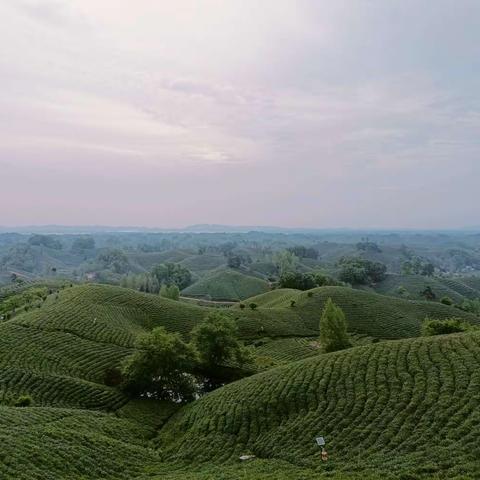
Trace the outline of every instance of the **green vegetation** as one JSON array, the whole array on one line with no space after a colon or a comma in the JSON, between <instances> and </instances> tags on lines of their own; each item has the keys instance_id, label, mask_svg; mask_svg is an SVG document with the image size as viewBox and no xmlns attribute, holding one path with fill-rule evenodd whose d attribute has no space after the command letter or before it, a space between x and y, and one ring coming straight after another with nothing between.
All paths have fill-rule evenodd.
<instances>
[{"instance_id":1,"label":"green vegetation","mask_svg":"<svg viewBox=\"0 0 480 480\"><path fill-rule=\"evenodd\" d=\"M261 232L223 234L149 233L38 235L0 234L0 317L0 436L2 440L0 478L28 480L60 479L87 480L203 479L336 480L473 480L480 477L480 331L480 256L477 235L377 233L368 238L351 232L268 234ZM329 460L322 463L315 440L318 435L326 437ZM340 281L348 277L355 290ZM399 272L410 263L409 274ZM241 463L242 455L255 456Z\"/></svg>"},{"instance_id":2,"label":"green vegetation","mask_svg":"<svg viewBox=\"0 0 480 480\"><path fill-rule=\"evenodd\" d=\"M160 295L165 298L168 298L174 300L179 300L180 294L180 293L179 289L177 285L173 284L174 285L162 285L161 289L160 290Z\"/></svg>"},{"instance_id":3,"label":"green vegetation","mask_svg":"<svg viewBox=\"0 0 480 480\"><path fill-rule=\"evenodd\" d=\"M255 312L258 320L263 321L266 315L277 318L278 336L280 331L280 319L288 313L290 332L297 332L286 335L308 336L318 334L318 324L320 315L329 297L345 314L349 332L367 335L374 338L387 339L407 338L420 335L421 325L424 319L428 317L441 319L455 317L459 317L470 323L479 324L479 318L472 314L438 302L414 301L390 297L360 290L354 290L346 287L326 286L303 292L296 290L277 290L246 300L245 305L253 302L259 306ZM290 308L291 300L295 300L295 308ZM249 312L246 308L243 312ZM244 319L241 325L245 325Z\"/></svg>"},{"instance_id":4,"label":"green vegetation","mask_svg":"<svg viewBox=\"0 0 480 480\"><path fill-rule=\"evenodd\" d=\"M465 332L473 329L474 327L470 324L458 318L452 318L440 320L433 319L427 318L422 325L422 335L427 336L439 335L462 332Z\"/></svg>"},{"instance_id":5,"label":"green vegetation","mask_svg":"<svg viewBox=\"0 0 480 480\"><path fill-rule=\"evenodd\" d=\"M320 322L320 340L323 350L328 353L351 347L351 343L348 337L347 330L347 324L345 319L345 315L341 309L332 302L331 297L327 301L323 310Z\"/></svg>"},{"instance_id":6,"label":"green vegetation","mask_svg":"<svg viewBox=\"0 0 480 480\"><path fill-rule=\"evenodd\" d=\"M281 276L287 273L296 271L299 261L298 257L291 251L285 250L276 253L273 257L273 263L275 266L279 275Z\"/></svg>"},{"instance_id":7,"label":"green vegetation","mask_svg":"<svg viewBox=\"0 0 480 480\"><path fill-rule=\"evenodd\" d=\"M232 372L224 367L228 365L235 365L237 371L240 369L250 360L248 352L238 340L238 328L234 320L219 312L212 312L205 317L204 321L196 326L191 332L192 345L198 354L199 358L198 370L212 382L212 378L216 382L228 380L232 377Z\"/></svg>"},{"instance_id":8,"label":"green vegetation","mask_svg":"<svg viewBox=\"0 0 480 480\"><path fill-rule=\"evenodd\" d=\"M422 478L477 478L480 474L480 432L478 418L480 399L474 392L479 383L480 336L474 333L443 337L434 337L381 343L318 356L286 365L228 385L185 407L172 417L161 431L158 439L166 460L196 464L209 461L215 464L235 462L239 455L246 452L263 459L280 459L305 470L305 478L309 478L308 469L314 469L317 475L329 472L343 473L362 472L363 479L380 475L387 479ZM314 438L324 434L331 459L325 466L320 463Z\"/></svg>"},{"instance_id":9,"label":"green vegetation","mask_svg":"<svg viewBox=\"0 0 480 480\"><path fill-rule=\"evenodd\" d=\"M310 273L290 272L286 272L280 276L278 284L279 288L285 289L286 288L301 290L309 290L319 286L336 285L340 285L340 283L332 278L320 273Z\"/></svg>"},{"instance_id":10,"label":"green vegetation","mask_svg":"<svg viewBox=\"0 0 480 480\"><path fill-rule=\"evenodd\" d=\"M342 257L339 262L338 265L340 269L339 275L339 279L344 282L354 285L363 285L375 283L382 281L385 277L386 271L386 266L379 262L374 262L358 257Z\"/></svg>"},{"instance_id":11,"label":"green vegetation","mask_svg":"<svg viewBox=\"0 0 480 480\"><path fill-rule=\"evenodd\" d=\"M139 337L135 345L136 351L126 359L122 372L124 379L124 388L130 394L152 398L182 402L192 400L195 392L194 377L190 374L193 372L196 361L196 353L193 347L184 342L179 333L167 333L164 327L157 327L150 332Z\"/></svg>"},{"instance_id":12,"label":"green vegetation","mask_svg":"<svg viewBox=\"0 0 480 480\"><path fill-rule=\"evenodd\" d=\"M183 296L203 297L214 300L240 300L268 291L269 287L267 282L261 279L246 275L236 270L219 270L201 279L181 292Z\"/></svg>"},{"instance_id":13,"label":"green vegetation","mask_svg":"<svg viewBox=\"0 0 480 480\"><path fill-rule=\"evenodd\" d=\"M169 262L164 264L160 264L153 267L151 273L157 280L160 285L164 284L169 286L173 284L177 286L181 290L187 287L191 282L192 277L190 271L182 265Z\"/></svg>"}]
</instances>

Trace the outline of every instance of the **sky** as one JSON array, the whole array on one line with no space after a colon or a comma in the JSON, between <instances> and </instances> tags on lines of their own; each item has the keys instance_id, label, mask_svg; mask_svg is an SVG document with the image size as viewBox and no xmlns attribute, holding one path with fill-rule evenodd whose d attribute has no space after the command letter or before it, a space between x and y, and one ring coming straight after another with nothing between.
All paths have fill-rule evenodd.
<instances>
[{"instance_id":1,"label":"sky","mask_svg":"<svg viewBox=\"0 0 480 480\"><path fill-rule=\"evenodd\" d=\"M0 0L0 225L12 226L45 224L174 227L203 223L331 228L450 228L480 225L480 205L477 192L480 176L480 1L474 0L130 0Z\"/></svg>"}]
</instances>

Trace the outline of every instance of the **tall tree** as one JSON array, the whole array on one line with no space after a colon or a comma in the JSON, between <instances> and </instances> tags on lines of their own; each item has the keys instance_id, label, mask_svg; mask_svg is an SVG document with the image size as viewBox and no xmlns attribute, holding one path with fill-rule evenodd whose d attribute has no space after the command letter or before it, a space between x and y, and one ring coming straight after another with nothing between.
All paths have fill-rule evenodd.
<instances>
[{"instance_id":1,"label":"tall tree","mask_svg":"<svg viewBox=\"0 0 480 480\"><path fill-rule=\"evenodd\" d=\"M154 398L163 399L170 399L176 401L185 401L192 400L195 392L195 383L194 378L189 372L193 371L197 360L194 348L190 345L184 342L178 333L168 333L164 327L157 327L147 334L140 337L135 345L137 351L125 360L122 372L124 379L124 389L132 395L147 395Z\"/></svg>"},{"instance_id":2,"label":"tall tree","mask_svg":"<svg viewBox=\"0 0 480 480\"><path fill-rule=\"evenodd\" d=\"M347 325L344 313L341 308L334 304L334 303L330 297L327 301L323 310L320 322L320 341L325 352L331 352L351 347L351 343L347 333Z\"/></svg>"},{"instance_id":3,"label":"tall tree","mask_svg":"<svg viewBox=\"0 0 480 480\"><path fill-rule=\"evenodd\" d=\"M219 312L213 312L205 317L204 321L194 328L191 335L192 339L192 344L198 353L200 361L200 365L204 372L213 377L224 375L224 367L226 362L236 362L239 368L248 360L248 356L244 347L239 341L237 337L237 327L235 321L227 316Z\"/></svg>"}]
</instances>

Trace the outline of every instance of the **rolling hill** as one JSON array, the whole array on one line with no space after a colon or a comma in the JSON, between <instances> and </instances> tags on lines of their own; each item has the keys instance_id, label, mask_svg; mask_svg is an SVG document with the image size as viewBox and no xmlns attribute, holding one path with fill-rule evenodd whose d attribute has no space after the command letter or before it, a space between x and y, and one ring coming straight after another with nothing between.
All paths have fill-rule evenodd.
<instances>
[{"instance_id":1,"label":"rolling hill","mask_svg":"<svg viewBox=\"0 0 480 480\"><path fill-rule=\"evenodd\" d=\"M459 303L466 299L471 299L480 298L480 286L474 277L470 278L466 277L451 278L445 277L428 277L417 275L397 275L389 274L385 279L374 286L374 290L379 293L394 296L418 300L423 299L422 293L429 285L435 294L438 300L446 296L451 298L454 302ZM405 291L401 292L402 286Z\"/></svg>"},{"instance_id":2,"label":"rolling hill","mask_svg":"<svg viewBox=\"0 0 480 480\"><path fill-rule=\"evenodd\" d=\"M412 301L344 287L320 287L304 292L288 289L280 289L248 299L244 303L257 303L259 312L269 312L274 315L281 312L290 311L292 318L296 318L304 324L306 328L318 331L319 316L327 299L330 298L343 309L351 332L383 339L395 339L413 337L419 335L421 323L427 317L442 319L452 317L463 318L472 323L480 323L480 319L473 315L449 306L434 302L422 301ZM295 305L291 306L293 300Z\"/></svg>"},{"instance_id":3,"label":"rolling hill","mask_svg":"<svg viewBox=\"0 0 480 480\"><path fill-rule=\"evenodd\" d=\"M479 478L480 468L480 333L474 333L387 342L314 357L271 370L223 387L179 411L160 432L158 442L164 453L164 460L189 463L209 462L218 463L235 462L239 455L250 453L261 459L283 459L295 465L325 470L325 466L319 465L318 450L314 440L317 435L325 435L331 456L328 470L351 472L362 471L364 476L382 473L387 478L432 478L438 474L442 478Z\"/></svg>"},{"instance_id":4,"label":"rolling hill","mask_svg":"<svg viewBox=\"0 0 480 480\"><path fill-rule=\"evenodd\" d=\"M318 319L324 302L330 297L346 310L351 331L379 337L417 335L420 320L427 314L450 317L454 308L427 302L413 302L340 287L322 287L308 292L277 290L252 298L258 305L257 309L222 308L238 322L241 337L250 341L257 358L270 359L277 367L224 387L187 406L130 399L108 381L108 374L132 351L136 336L158 325L185 335L213 309L174 301L118 287L102 285L80 285L53 294L38 308L0 323L0 437L2 441L0 477L5 479L142 480L149 478L173 480L241 478L281 480L325 478L325 472L337 479L420 478L439 473L446 478L476 478L478 474L480 357L480 333L381 342L323 356L312 341L318 334ZM319 433L326 436L332 461L320 466L313 437ZM11 407L11 401L24 394L32 395L34 407ZM238 465L239 454L254 453L258 458L247 465ZM478 319L458 311L473 323ZM422 458L422 469L414 466Z\"/></svg>"},{"instance_id":5,"label":"rolling hill","mask_svg":"<svg viewBox=\"0 0 480 480\"><path fill-rule=\"evenodd\" d=\"M214 300L240 300L269 291L269 286L267 282L261 279L255 277L249 276L237 271L229 269L221 269L207 275L182 291L182 295L186 296L201 297L205 297Z\"/></svg>"}]
</instances>

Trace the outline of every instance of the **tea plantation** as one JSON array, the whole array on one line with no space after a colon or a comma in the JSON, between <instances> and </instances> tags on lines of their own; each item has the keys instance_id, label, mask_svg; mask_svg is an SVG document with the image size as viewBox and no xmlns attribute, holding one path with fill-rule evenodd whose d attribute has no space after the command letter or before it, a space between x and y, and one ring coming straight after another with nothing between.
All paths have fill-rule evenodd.
<instances>
[{"instance_id":1,"label":"tea plantation","mask_svg":"<svg viewBox=\"0 0 480 480\"><path fill-rule=\"evenodd\" d=\"M315 357L290 364L229 385L184 408L174 416L160 432L158 440L166 458L180 462L202 462L225 463L233 462L246 451L263 459L276 458L298 466L348 472L381 472L387 478L413 478L436 474L449 478L480 478L480 333L386 342ZM326 437L332 461L325 466L319 466L318 449L313 440L318 434Z\"/></svg>"},{"instance_id":2,"label":"tea plantation","mask_svg":"<svg viewBox=\"0 0 480 480\"><path fill-rule=\"evenodd\" d=\"M185 406L145 399L131 400L107 378L133 350L136 337L160 324L188 339L190 330L214 309L175 301L114 286L80 285L52 293L41 306L0 322L0 479L71 479L76 480L117 479L218 480L227 478L285 480L330 478L338 480L440 478L475 479L480 475L480 333L384 341L389 338L417 337L421 320L428 315L441 319L455 314L474 324L480 321L474 316L438 303L411 301L340 287L322 287L310 291L276 290L244 301L245 307L236 306L220 309L238 322L240 336L257 358L260 373L225 386ZM323 355L317 342L321 309L329 297L345 310L354 349ZM324 434L331 459L322 464L313 437ZM13 402L22 395L31 395L33 406L13 407ZM239 455L252 454L257 458L240 464Z\"/></svg>"}]
</instances>

